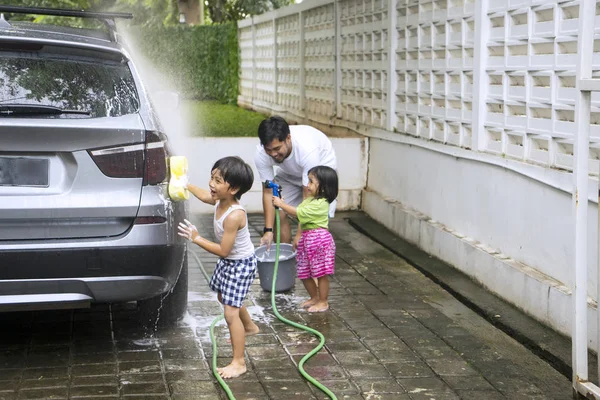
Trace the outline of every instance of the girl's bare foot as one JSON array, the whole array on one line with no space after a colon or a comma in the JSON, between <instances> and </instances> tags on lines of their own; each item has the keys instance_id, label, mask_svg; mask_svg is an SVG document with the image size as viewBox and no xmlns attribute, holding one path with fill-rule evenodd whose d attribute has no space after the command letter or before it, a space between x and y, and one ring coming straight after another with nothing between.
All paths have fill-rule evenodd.
<instances>
[{"instance_id":1,"label":"girl's bare foot","mask_svg":"<svg viewBox=\"0 0 600 400\"><path fill-rule=\"evenodd\" d=\"M246 337L255 335L259 333L260 332L260 328L255 324L253 324L253 325L247 328L245 328L245 335ZM227 343L231 343L231 338L227 338Z\"/></svg>"},{"instance_id":2,"label":"girl's bare foot","mask_svg":"<svg viewBox=\"0 0 600 400\"><path fill-rule=\"evenodd\" d=\"M319 301L309 308L308 307L308 312L322 312L327 311L329 307L327 302L321 302Z\"/></svg>"},{"instance_id":3,"label":"girl's bare foot","mask_svg":"<svg viewBox=\"0 0 600 400\"><path fill-rule=\"evenodd\" d=\"M301 305L302 308L308 308L318 303L319 302L318 298L312 298L308 300L303 302Z\"/></svg>"},{"instance_id":4,"label":"girl's bare foot","mask_svg":"<svg viewBox=\"0 0 600 400\"><path fill-rule=\"evenodd\" d=\"M222 378L227 379L234 378L244 374L247 370L245 363L241 364L233 362L227 366L223 368L218 368L217 371Z\"/></svg>"}]
</instances>

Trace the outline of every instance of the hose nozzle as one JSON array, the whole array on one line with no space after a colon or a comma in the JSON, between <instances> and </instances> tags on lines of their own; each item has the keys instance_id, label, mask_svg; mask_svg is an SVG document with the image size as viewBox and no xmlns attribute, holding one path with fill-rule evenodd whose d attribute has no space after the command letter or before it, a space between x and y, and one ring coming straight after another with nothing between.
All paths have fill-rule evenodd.
<instances>
[{"instance_id":1,"label":"hose nozzle","mask_svg":"<svg viewBox=\"0 0 600 400\"><path fill-rule=\"evenodd\" d=\"M273 191L273 195L281 198L281 186L273 181L267 180L264 182L264 187L267 188L271 188Z\"/></svg>"}]
</instances>

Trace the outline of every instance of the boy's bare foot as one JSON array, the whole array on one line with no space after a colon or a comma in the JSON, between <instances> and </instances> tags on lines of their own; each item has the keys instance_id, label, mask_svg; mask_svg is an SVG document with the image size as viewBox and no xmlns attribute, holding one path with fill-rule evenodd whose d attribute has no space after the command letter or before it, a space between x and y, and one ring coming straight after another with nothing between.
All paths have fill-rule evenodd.
<instances>
[{"instance_id":1,"label":"boy's bare foot","mask_svg":"<svg viewBox=\"0 0 600 400\"><path fill-rule=\"evenodd\" d=\"M244 374L247 370L245 363L241 364L233 362L227 366L223 368L218 368L217 371L222 378L227 379L234 378Z\"/></svg>"},{"instance_id":2,"label":"boy's bare foot","mask_svg":"<svg viewBox=\"0 0 600 400\"><path fill-rule=\"evenodd\" d=\"M303 302L301 305L302 308L308 308L318 303L319 302L318 298L316 299L311 298L311 299L308 300Z\"/></svg>"},{"instance_id":3,"label":"boy's bare foot","mask_svg":"<svg viewBox=\"0 0 600 400\"><path fill-rule=\"evenodd\" d=\"M252 325L252 326L247 329L245 329L245 335L246 337L255 335L259 333L260 332L260 328L255 324ZM227 343L231 343L231 338L227 338Z\"/></svg>"},{"instance_id":4,"label":"boy's bare foot","mask_svg":"<svg viewBox=\"0 0 600 400\"><path fill-rule=\"evenodd\" d=\"M327 302L318 302L312 306L309 309L308 307L308 312L323 312L328 310L329 308L329 306Z\"/></svg>"}]
</instances>

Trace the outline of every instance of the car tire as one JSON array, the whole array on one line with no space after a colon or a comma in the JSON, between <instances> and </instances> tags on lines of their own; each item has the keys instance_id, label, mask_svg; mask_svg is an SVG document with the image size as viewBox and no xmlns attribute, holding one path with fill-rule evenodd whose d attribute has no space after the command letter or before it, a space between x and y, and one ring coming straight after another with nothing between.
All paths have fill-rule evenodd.
<instances>
[{"instance_id":1,"label":"car tire","mask_svg":"<svg viewBox=\"0 0 600 400\"><path fill-rule=\"evenodd\" d=\"M138 301L138 308L144 324L165 326L169 326L174 324L182 318L187 308L188 290L188 258L186 253L184 256L181 270L177 282L171 290L161 295L149 299Z\"/></svg>"}]
</instances>

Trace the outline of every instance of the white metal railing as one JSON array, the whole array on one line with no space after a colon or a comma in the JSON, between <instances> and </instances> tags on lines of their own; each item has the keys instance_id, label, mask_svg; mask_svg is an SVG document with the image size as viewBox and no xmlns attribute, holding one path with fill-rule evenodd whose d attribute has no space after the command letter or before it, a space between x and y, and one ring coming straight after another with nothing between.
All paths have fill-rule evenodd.
<instances>
[{"instance_id":1,"label":"white metal railing","mask_svg":"<svg viewBox=\"0 0 600 400\"><path fill-rule=\"evenodd\" d=\"M577 44L579 0L306 0L301 3L238 22L241 56L240 102L278 112L283 111L324 123L411 136L449 146L464 148L571 171L574 166ZM600 165L600 92L591 95L589 172L597 176ZM591 52L592 71L590 78L600 76L600 52ZM599 10L594 8L591 19L598 21Z\"/></svg>"},{"instance_id":2,"label":"white metal railing","mask_svg":"<svg viewBox=\"0 0 600 400\"><path fill-rule=\"evenodd\" d=\"M574 160L574 173L575 189L573 193L573 199L575 214L575 275L573 293L572 297L574 310L572 337L573 379L573 385L578 393L589 398L600 399L600 388L589 381L588 372L588 336L587 313L587 286L588 282L587 265L587 212L588 208L587 195L580 201L579 193L588 193L589 150L590 138L590 119L593 91L600 91L600 79L592 79L592 60L594 48L594 23L596 4L596 0L581 0L579 12L576 83L577 92L576 96L574 121L576 125ZM598 298L600 298L600 285L598 285ZM598 323L600 323L600 313L598 313ZM600 329L598 329L598 339L600 339ZM600 227L600 213L598 223ZM598 374L600 378L600 368Z\"/></svg>"}]
</instances>

